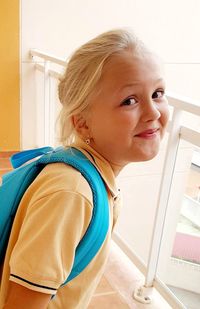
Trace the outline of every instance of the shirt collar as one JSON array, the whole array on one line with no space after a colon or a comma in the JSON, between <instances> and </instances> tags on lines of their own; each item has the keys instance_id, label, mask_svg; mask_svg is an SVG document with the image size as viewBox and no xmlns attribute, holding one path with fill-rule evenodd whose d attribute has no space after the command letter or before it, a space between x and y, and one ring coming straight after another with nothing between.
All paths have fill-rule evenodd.
<instances>
[{"instance_id":1,"label":"shirt collar","mask_svg":"<svg viewBox=\"0 0 200 309\"><path fill-rule=\"evenodd\" d=\"M88 145L82 140L83 139L77 138L75 142L70 146L78 149L95 165L97 169L100 173L112 196L114 199L119 196L119 191L116 184L116 181L114 173L108 161L96 151L89 145Z\"/></svg>"}]
</instances>

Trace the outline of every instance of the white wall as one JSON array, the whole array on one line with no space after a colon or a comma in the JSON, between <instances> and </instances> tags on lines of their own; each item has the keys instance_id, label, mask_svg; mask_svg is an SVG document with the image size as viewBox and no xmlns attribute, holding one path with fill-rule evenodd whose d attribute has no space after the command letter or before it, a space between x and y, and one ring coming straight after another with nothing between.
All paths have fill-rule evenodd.
<instances>
[{"instance_id":1,"label":"white wall","mask_svg":"<svg viewBox=\"0 0 200 309\"><path fill-rule=\"evenodd\" d=\"M33 68L30 64L29 52L30 48L36 48L54 54L59 57L67 58L73 50L83 43L101 32L118 27L130 27L153 49L163 58L166 63L193 63L200 62L200 43L199 39L200 13L200 0L171 0L167 1L163 0L153 0L149 1L145 0L87 0L83 1L79 0L21 0L21 57L22 87L22 147L27 148L37 146L35 128L36 119L35 86L33 82ZM193 97L200 99L199 90L199 81L200 65L190 64L169 64L165 66L169 89Z\"/></svg>"},{"instance_id":2,"label":"white wall","mask_svg":"<svg viewBox=\"0 0 200 309\"><path fill-rule=\"evenodd\" d=\"M200 64L192 64L200 61L200 42L199 38L200 20L200 0L150 0L83 0L21 0L21 62L22 84L22 144L23 148L37 147L41 143L42 137L37 141L39 134L36 128L37 122L41 123L43 118L40 109L43 103L42 90L43 81L40 76L36 83L34 79L35 73L29 54L30 48L36 48L66 59L76 47L102 32L117 27L130 27L154 50L166 61L166 73L168 89L200 100L199 87ZM120 233L129 243L140 257L147 263L148 250L150 242L162 168L167 140L167 135L161 147L160 154L153 161L142 163L132 164L121 174L119 180L124 196L124 207L117 228ZM163 262L160 269L167 265L173 240L180 207L180 194L182 193L191 153L191 147L187 145L182 145L180 150L173 192L174 199L179 205L171 204L170 208L177 207L175 216L170 220L171 211L169 215L166 236L169 246L164 248L162 252ZM57 101L55 92L53 98ZM37 118L38 110L40 116Z\"/></svg>"}]
</instances>

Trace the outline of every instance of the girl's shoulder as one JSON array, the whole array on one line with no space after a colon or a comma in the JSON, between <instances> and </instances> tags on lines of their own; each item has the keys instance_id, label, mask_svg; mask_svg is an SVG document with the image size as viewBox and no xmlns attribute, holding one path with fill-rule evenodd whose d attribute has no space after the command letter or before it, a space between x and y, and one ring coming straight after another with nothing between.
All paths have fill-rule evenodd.
<instances>
[{"instance_id":1,"label":"girl's shoulder","mask_svg":"<svg viewBox=\"0 0 200 309\"><path fill-rule=\"evenodd\" d=\"M44 168L36 178L31 185L28 190L34 198L38 199L44 196L50 195L57 192L67 192L81 195L92 203L92 192L89 184L79 171L72 167L64 163L53 163L45 166Z\"/></svg>"}]
</instances>

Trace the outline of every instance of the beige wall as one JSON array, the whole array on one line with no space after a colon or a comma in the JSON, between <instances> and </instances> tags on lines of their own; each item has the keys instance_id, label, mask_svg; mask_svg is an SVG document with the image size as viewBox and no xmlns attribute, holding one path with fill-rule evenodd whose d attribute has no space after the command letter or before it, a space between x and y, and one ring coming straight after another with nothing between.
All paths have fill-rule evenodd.
<instances>
[{"instance_id":1,"label":"beige wall","mask_svg":"<svg viewBox=\"0 0 200 309\"><path fill-rule=\"evenodd\" d=\"M20 150L20 118L19 85L19 0L1 0L0 3L0 151Z\"/></svg>"}]
</instances>

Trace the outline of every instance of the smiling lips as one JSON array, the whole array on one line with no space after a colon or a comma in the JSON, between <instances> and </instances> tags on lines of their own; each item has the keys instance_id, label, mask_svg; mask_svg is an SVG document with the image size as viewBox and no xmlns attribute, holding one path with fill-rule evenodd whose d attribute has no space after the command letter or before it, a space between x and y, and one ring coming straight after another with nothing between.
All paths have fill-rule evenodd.
<instances>
[{"instance_id":1,"label":"smiling lips","mask_svg":"<svg viewBox=\"0 0 200 309\"><path fill-rule=\"evenodd\" d=\"M139 137L148 138L155 137L158 130L159 130L157 127L156 129L152 129L146 130L134 136Z\"/></svg>"}]
</instances>

